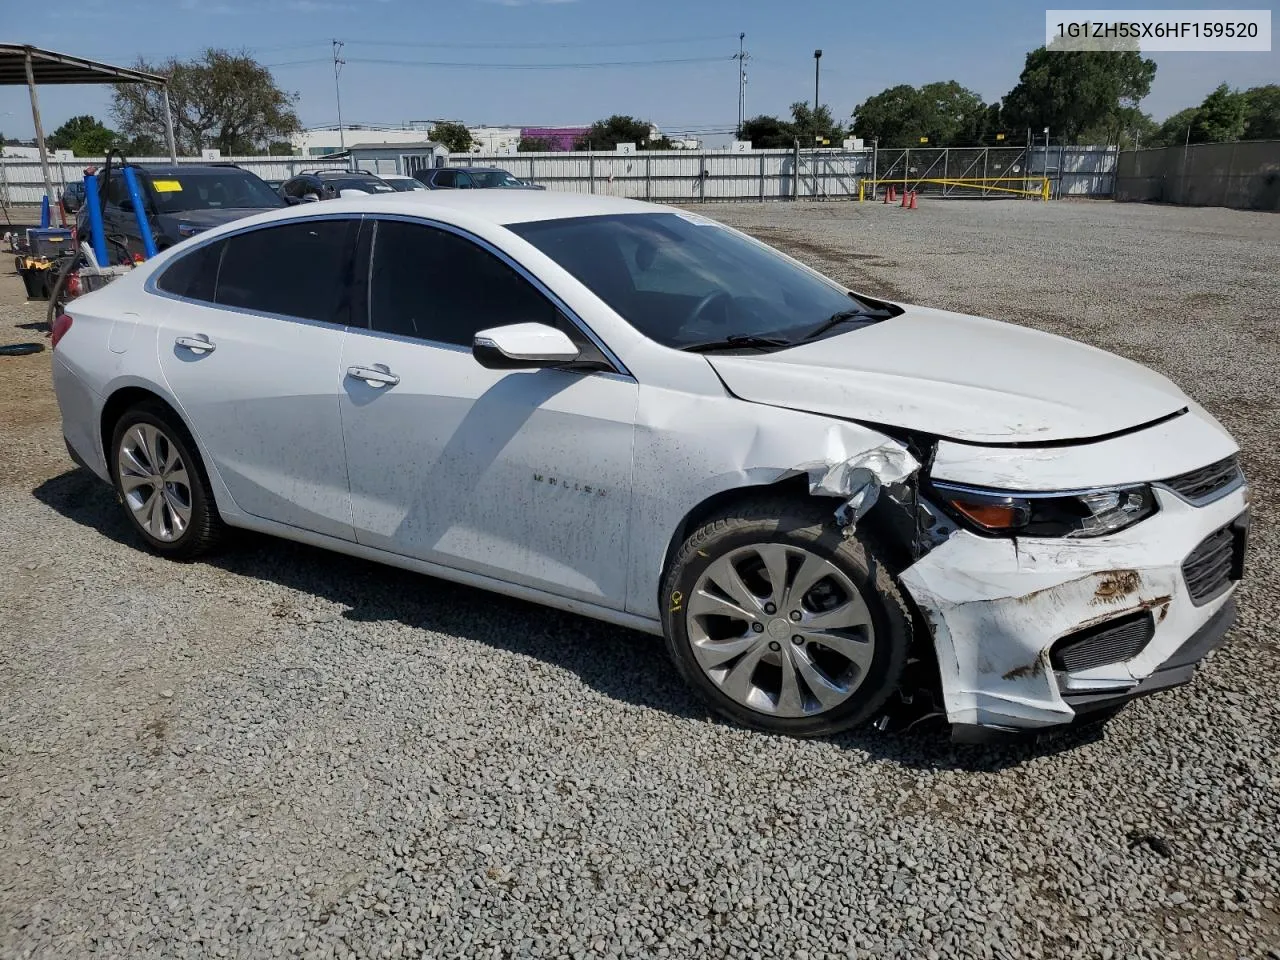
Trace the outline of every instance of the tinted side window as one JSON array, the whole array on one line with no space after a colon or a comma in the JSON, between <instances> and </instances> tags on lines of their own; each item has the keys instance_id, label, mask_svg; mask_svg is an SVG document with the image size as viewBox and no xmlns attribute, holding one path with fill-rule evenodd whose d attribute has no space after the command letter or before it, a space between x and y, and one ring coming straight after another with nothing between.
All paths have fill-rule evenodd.
<instances>
[{"instance_id":1,"label":"tinted side window","mask_svg":"<svg viewBox=\"0 0 1280 960\"><path fill-rule=\"evenodd\" d=\"M341 324L348 323L353 249L358 220L304 220L236 235L228 239L217 282L216 302L220 305Z\"/></svg>"},{"instance_id":2,"label":"tinted side window","mask_svg":"<svg viewBox=\"0 0 1280 960\"><path fill-rule=\"evenodd\" d=\"M451 188L455 186L456 175L455 171L445 170L440 170L435 173L433 183L435 187L442 188Z\"/></svg>"},{"instance_id":3,"label":"tinted side window","mask_svg":"<svg viewBox=\"0 0 1280 960\"><path fill-rule=\"evenodd\" d=\"M559 327L559 316L554 304L502 260L468 239L440 229L397 221L380 221L376 228L370 282L370 323L374 330L470 347L478 330L522 322L538 322Z\"/></svg>"},{"instance_id":4,"label":"tinted side window","mask_svg":"<svg viewBox=\"0 0 1280 960\"><path fill-rule=\"evenodd\" d=\"M220 261L227 242L219 241L201 247L179 258L163 271L156 282L157 288L168 293L199 301L213 302Z\"/></svg>"},{"instance_id":5,"label":"tinted side window","mask_svg":"<svg viewBox=\"0 0 1280 960\"><path fill-rule=\"evenodd\" d=\"M119 175L113 175L108 183L106 193L106 197L108 204L115 206L119 206L121 202L127 195L127 191L124 182L123 177Z\"/></svg>"}]
</instances>

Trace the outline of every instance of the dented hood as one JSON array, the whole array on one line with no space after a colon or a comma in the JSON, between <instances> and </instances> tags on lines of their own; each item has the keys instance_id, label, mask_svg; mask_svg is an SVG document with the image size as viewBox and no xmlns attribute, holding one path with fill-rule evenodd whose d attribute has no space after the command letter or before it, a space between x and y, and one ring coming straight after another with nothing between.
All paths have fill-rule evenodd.
<instances>
[{"instance_id":1,"label":"dented hood","mask_svg":"<svg viewBox=\"0 0 1280 960\"><path fill-rule=\"evenodd\" d=\"M1011 324L921 307L907 307L904 314L877 324L774 353L755 355L707 355L710 363L735 395L748 401L915 430L974 443L1038 442L1091 438L1135 427L1178 411L1189 402L1176 385L1155 372L1117 356L1077 342Z\"/></svg>"}]
</instances>

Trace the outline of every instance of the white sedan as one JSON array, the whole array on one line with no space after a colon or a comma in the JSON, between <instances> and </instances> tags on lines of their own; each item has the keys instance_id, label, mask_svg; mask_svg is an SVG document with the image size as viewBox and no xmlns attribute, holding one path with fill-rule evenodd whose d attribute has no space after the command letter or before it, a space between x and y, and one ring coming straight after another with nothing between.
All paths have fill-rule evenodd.
<instances>
[{"instance_id":1,"label":"white sedan","mask_svg":"<svg viewBox=\"0 0 1280 960\"><path fill-rule=\"evenodd\" d=\"M663 635L678 672L719 712L744 724L795 735L823 735L877 718L920 688L932 690L958 738L1051 727L1108 715L1133 697L1186 681L1231 625L1247 530L1247 494L1236 445L1215 419L1160 374L1085 345L995 321L887 301L848 290L762 243L701 216L633 201L549 192L445 191L361 197L242 219L177 245L104 289L81 298L54 326L53 370L67 445L74 459L114 486L141 541L160 554L188 560L216 546L228 526L255 529Z\"/></svg>"}]
</instances>

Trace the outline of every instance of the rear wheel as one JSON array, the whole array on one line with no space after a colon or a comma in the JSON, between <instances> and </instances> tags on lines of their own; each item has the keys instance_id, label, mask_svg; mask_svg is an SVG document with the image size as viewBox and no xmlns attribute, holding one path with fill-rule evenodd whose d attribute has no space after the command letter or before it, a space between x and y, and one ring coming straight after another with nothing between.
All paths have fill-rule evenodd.
<instances>
[{"instance_id":1,"label":"rear wheel","mask_svg":"<svg viewBox=\"0 0 1280 960\"><path fill-rule=\"evenodd\" d=\"M113 435L111 464L114 484L132 525L155 552L177 559L191 559L211 549L220 540L225 529L216 511L205 472L189 433L167 408L158 403L144 403L127 410L116 424Z\"/></svg>"},{"instance_id":2,"label":"rear wheel","mask_svg":"<svg viewBox=\"0 0 1280 960\"><path fill-rule=\"evenodd\" d=\"M847 539L836 525L830 507L816 500L811 504L784 499L747 501L705 523L686 540L665 581L663 595L664 623L670 653L682 675L721 714L745 725L800 736L824 735L853 727L871 718L899 685L911 642L911 622L901 593L878 557L876 545L861 531Z\"/></svg>"}]
</instances>

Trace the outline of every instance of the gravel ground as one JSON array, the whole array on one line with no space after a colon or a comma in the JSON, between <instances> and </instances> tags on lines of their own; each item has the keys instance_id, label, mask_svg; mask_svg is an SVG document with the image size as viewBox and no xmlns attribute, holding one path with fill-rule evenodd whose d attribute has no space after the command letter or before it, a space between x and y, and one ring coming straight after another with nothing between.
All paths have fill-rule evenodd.
<instances>
[{"instance_id":1,"label":"gravel ground","mask_svg":"<svg viewBox=\"0 0 1280 960\"><path fill-rule=\"evenodd\" d=\"M1272 215L1111 204L926 202L914 213L867 203L704 207L864 290L990 315L1085 339L1160 368L1202 400L1241 440L1256 502L1255 532L1239 627L1190 686L1134 704L1101 733L1007 748L952 747L938 731L792 742L713 721L679 685L653 638L302 547L250 536L210 563L175 565L140 552L108 490L65 460L48 382L48 354L0 360L0 920L2 957L531 956L782 957L1280 957L1280 700L1274 690L1280 652L1272 611L1280 607L1277 418L1280 219ZM30 338L43 306L21 304L16 277L0 277L0 343Z\"/></svg>"}]
</instances>

